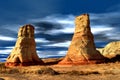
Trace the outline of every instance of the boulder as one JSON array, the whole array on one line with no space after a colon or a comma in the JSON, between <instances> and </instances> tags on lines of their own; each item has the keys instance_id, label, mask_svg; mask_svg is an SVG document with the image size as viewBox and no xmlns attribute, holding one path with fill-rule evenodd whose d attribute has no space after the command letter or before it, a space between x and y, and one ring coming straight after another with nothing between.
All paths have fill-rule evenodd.
<instances>
[{"instance_id":1,"label":"boulder","mask_svg":"<svg viewBox=\"0 0 120 80\"><path fill-rule=\"evenodd\" d=\"M110 59L117 57L119 55L120 56L120 41L115 41L117 42L112 42L108 43L103 49L102 48L101 51L100 51L102 55ZM99 50L100 50L100 49L97 49ZM119 57L119 58L120 58L120 57Z\"/></svg>"},{"instance_id":2,"label":"boulder","mask_svg":"<svg viewBox=\"0 0 120 80\"><path fill-rule=\"evenodd\" d=\"M89 15L87 14L83 14L83 15L76 17L75 22L75 29L74 33L70 46L66 55L64 59L57 64L64 65L69 65L74 64L72 65L87 64L92 64L104 62L104 58L96 49L94 42L94 38L92 32L91 34L90 24Z\"/></svg>"},{"instance_id":3,"label":"boulder","mask_svg":"<svg viewBox=\"0 0 120 80\"><path fill-rule=\"evenodd\" d=\"M16 42L15 46L10 54L7 59L5 63L6 66L27 66L32 65L43 64L43 61L40 59L39 58L36 52L36 44L34 38L34 27L32 25L28 24L29 25L25 25L22 27L20 27L18 34L18 38Z\"/></svg>"}]
</instances>

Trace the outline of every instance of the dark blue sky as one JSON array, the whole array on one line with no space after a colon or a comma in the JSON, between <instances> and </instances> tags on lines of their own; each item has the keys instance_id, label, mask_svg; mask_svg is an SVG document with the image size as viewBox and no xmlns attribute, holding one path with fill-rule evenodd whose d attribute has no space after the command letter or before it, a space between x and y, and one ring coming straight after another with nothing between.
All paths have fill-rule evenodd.
<instances>
[{"instance_id":1,"label":"dark blue sky","mask_svg":"<svg viewBox=\"0 0 120 80\"><path fill-rule=\"evenodd\" d=\"M30 18L39 18L54 14L58 14L67 15L69 14L78 15L82 13L101 13L110 12L114 6L119 5L120 1L120 0L0 0L0 24L8 24L6 23L10 24L17 23L21 24L22 23L26 23L26 20Z\"/></svg>"},{"instance_id":2,"label":"dark blue sky","mask_svg":"<svg viewBox=\"0 0 120 80\"><path fill-rule=\"evenodd\" d=\"M89 13L90 15L90 21L91 30L94 36L96 47L104 47L108 42L120 40L120 36L119 38L120 32L120 0L0 0L0 61L4 61L6 58L10 53L14 47L17 38L17 34L19 27L24 25L25 24L30 24L34 25L35 29L35 39L37 47L37 52L40 57L47 57L60 56L64 56L66 53L71 41L74 31L75 26L74 25L74 21L75 17L84 13Z\"/></svg>"}]
</instances>

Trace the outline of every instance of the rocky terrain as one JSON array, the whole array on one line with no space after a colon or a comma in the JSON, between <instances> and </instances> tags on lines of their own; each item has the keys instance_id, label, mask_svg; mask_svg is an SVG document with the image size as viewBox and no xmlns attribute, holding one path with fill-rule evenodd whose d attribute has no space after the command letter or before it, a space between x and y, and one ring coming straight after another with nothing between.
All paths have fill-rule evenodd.
<instances>
[{"instance_id":1,"label":"rocky terrain","mask_svg":"<svg viewBox=\"0 0 120 80\"><path fill-rule=\"evenodd\" d=\"M10 54L7 59L5 63L0 63L0 80L62 80L60 79L65 80L120 80L120 41L112 42L107 45L103 48L98 48L96 49L94 42L94 37L92 33L91 33L89 16L88 14L84 14L75 18L75 31L73 36L72 41L67 52L65 57L60 58L56 58L40 59L39 58L37 55L36 50L36 44L34 38L34 27L31 25L25 25L19 29L18 34L18 38L16 42L15 46Z\"/></svg>"},{"instance_id":2,"label":"rocky terrain","mask_svg":"<svg viewBox=\"0 0 120 80\"><path fill-rule=\"evenodd\" d=\"M111 42L104 47L105 48L98 49L98 52L99 50L101 54L106 57L110 59L114 58L120 55L120 41L115 41L117 42Z\"/></svg>"},{"instance_id":3,"label":"rocky terrain","mask_svg":"<svg viewBox=\"0 0 120 80\"><path fill-rule=\"evenodd\" d=\"M114 62L116 63L107 63L97 64L81 65L61 65L63 66L57 65L51 65L41 66L43 65L35 66L19 67L11 67L13 68L2 66L3 65L5 64L1 63L2 65L0 65L0 80L29 80L62 80L60 79L65 80L119 80L120 78L120 63L118 62ZM50 61L55 62L59 59L46 59L42 60L45 61L47 65L47 61L48 62Z\"/></svg>"}]
</instances>

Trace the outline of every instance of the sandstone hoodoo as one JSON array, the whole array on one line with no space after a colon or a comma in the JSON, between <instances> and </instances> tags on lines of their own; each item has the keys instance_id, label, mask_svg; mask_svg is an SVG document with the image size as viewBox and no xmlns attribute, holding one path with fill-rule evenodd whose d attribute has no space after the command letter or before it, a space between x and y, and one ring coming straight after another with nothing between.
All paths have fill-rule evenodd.
<instances>
[{"instance_id":1,"label":"sandstone hoodoo","mask_svg":"<svg viewBox=\"0 0 120 80\"><path fill-rule=\"evenodd\" d=\"M64 59L60 62L57 64L67 65L71 65L71 64L75 65L84 64L91 64L100 63L104 61L104 57L97 51L94 43L94 38L92 32L91 34L90 24L89 15L87 14L83 14L83 15L76 17L75 24L76 28L75 26L75 31L73 36L72 41L69 48L67 53Z\"/></svg>"},{"instance_id":2,"label":"sandstone hoodoo","mask_svg":"<svg viewBox=\"0 0 120 80\"><path fill-rule=\"evenodd\" d=\"M8 66L25 66L34 65L43 64L43 61L40 59L39 58L36 52L36 44L34 38L34 28L33 26L29 24L30 25L26 25L22 27L20 27L18 34L18 38L16 42L15 46L10 54L7 59L5 65Z\"/></svg>"}]
</instances>

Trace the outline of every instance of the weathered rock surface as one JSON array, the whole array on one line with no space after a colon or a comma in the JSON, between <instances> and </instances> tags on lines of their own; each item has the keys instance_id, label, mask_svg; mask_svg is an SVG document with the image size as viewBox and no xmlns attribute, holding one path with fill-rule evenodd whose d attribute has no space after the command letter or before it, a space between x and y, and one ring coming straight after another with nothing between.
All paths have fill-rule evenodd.
<instances>
[{"instance_id":1,"label":"weathered rock surface","mask_svg":"<svg viewBox=\"0 0 120 80\"><path fill-rule=\"evenodd\" d=\"M64 59L60 62L58 63L61 64L76 64L74 65L85 64L100 63L104 61L104 57L97 51L94 43L94 38L92 32L91 34L90 26L89 15L87 14L83 14L83 15L76 17L75 21L75 25L76 25L74 34L72 40L71 44L68 50L67 54Z\"/></svg>"},{"instance_id":2,"label":"weathered rock surface","mask_svg":"<svg viewBox=\"0 0 120 80\"><path fill-rule=\"evenodd\" d=\"M98 49L98 51L100 51L102 55L110 59L114 58L119 55L120 55L120 41L115 41L117 42L111 42L108 44L102 49Z\"/></svg>"},{"instance_id":3,"label":"weathered rock surface","mask_svg":"<svg viewBox=\"0 0 120 80\"><path fill-rule=\"evenodd\" d=\"M15 46L10 54L7 59L5 65L8 66L27 66L32 65L43 64L43 61L39 59L38 55L37 57L36 48L36 44L34 38L34 27L31 25L26 25L22 27L20 27L18 34L18 38L16 42Z\"/></svg>"}]
</instances>

